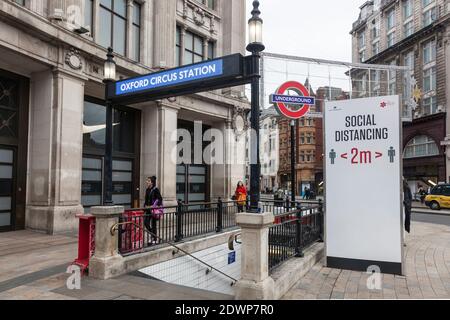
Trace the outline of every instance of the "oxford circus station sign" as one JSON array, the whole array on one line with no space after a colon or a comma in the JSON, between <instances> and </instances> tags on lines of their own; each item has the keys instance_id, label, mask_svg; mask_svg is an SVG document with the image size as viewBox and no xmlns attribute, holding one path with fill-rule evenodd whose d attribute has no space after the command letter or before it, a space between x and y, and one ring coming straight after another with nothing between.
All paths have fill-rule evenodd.
<instances>
[{"instance_id":1,"label":"oxford circus station sign","mask_svg":"<svg viewBox=\"0 0 450 320\"><path fill-rule=\"evenodd\" d=\"M288 81L280 86L275 93L270 96L270 103L274 104L275 107L279 114L287 118L296 120L301 118L308 114L310 110L310 106L315 105L315 98L311 97L308 90L305 86L298 82L294 81ZM290 95L286 94L290 91L294 92L298 95Z\"/></svg>"}]
</instances>

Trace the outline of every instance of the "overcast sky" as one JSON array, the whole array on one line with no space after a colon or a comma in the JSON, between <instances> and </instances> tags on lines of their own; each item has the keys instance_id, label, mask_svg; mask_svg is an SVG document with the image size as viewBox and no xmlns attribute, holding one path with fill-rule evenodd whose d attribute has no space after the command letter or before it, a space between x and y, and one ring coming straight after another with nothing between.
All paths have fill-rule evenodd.
<instances>
[{"instance_id":1,"label":"overcast sky","mask_svg":"<svg viewBox=\"0 0 450 320\"><path fill-rule=\"evenodd\" d=\"M351 37L349 33L353 22L357 20L359 13L359 7L365 2L363 0L260 0L260 8L264 22L264 41L267 52L344 61L351 62ZM252 0L247 0L247 14L249 19L252 6Z\"/></svg>"}]
</instances>

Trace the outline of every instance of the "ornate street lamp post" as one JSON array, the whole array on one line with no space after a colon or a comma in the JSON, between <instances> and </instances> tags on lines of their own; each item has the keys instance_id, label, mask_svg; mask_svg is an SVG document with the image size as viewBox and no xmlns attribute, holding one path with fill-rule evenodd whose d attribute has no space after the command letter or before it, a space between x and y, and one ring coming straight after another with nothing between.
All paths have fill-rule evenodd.
<instances>
[{"instance_id":1,"label":"ornate street lamp post","mask_svg":"<svg viewBox=\"0 0 450 320\"><path fill-rule=\"evenodd\" d=\"M104 64L104 81L105 87L106 113L106 124L105 147L104 174L103 204L105 206L113 206L112 195L112 164L113 142L113 107L111 101L107 99L108 94L107 90L108 84L116 80L116 64L114 61L113 48L108 48L107 58Z\"/></svg>"},{"instance_id":2,"label":"ornate street lamp post","mask_svg":"<svg viewBox=\"0 0 450 320\"><path fill-rule=\"evenodd\" d=\"M261 171L260 158L259 134L260 122L260 103L259 99L260 95L260 54L265 48L262 42L262 30L263 20L260 18L259 1L253 1L252 18L248 21L249 31L249 43L246 50L252 53L252 62L253 78L251 84L251 125L252 133L250 143L251 170L250 171L250 212L255 213L259 213L260 187L260 175Z\"/></svg>"}]
</instances>

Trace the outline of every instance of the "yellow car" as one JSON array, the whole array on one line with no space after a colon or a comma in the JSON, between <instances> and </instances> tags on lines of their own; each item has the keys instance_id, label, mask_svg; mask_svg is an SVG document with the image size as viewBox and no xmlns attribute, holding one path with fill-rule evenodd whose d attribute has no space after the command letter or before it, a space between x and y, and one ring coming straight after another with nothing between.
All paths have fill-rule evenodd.
<instances>
[{"instance_id":1,"label":"yellow car","mask_svg":"<svg viewBox=\"0 0 450 320\"><path fill-rule=\"evenodd\" d=\"M434 210L439 210L442 208L450 208L450 185L437 185L439 186L435 186L431 191L430 194L425 197L425 202L426 206L427 206Z\"/></svg>"}]
</instances>

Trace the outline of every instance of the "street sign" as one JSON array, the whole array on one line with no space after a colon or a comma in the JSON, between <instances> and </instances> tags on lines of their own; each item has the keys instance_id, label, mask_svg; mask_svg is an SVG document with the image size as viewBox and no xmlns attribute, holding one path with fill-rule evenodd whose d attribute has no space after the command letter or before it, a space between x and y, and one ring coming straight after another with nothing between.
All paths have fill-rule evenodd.
<instances>
[{"instance_id":1,"label":"street sign","mask_svg":"<svg viewBox=\"0 0 450 320\"><path fill-rule=\"evenodd\" d=\"M228 265L232 264L236 262L236 251L231 251L233 252L228 253Z\"/></svg>"},{"instance_id":2,"label":"street sign","mask_svg":"<svg viewBox=\"0 0 450 320\"><path fill-rule=\"evenodd\" d=\"M245 84L250 83L253 76L252 65L253 56L244 57L240 54L234 54L211 60L156 72L145 75L117 81L107 84L107 99L116 104L129 104L152 101L189 94Z\"/></svg>"},{"instance_id":3,"label":"street sign","mask_svg":"<svg viewBox=\"0 0 450 320\"><path fill-rule=\"evenodd\" d=\"M280 86L275 94L270 95L270 102L273 104L280 115L294 120L300 119L300 118L305 116L310 110L310 106L315 104L315 98L310 96L308 89L300 83L295 81L288 81ZM288 91L293 91L298 95L288 95L284 94Z\"/></svg>"},{"instance_id":4,"label":"street sign","mask_svg":"<svg viewBox=\"0 0 450 320\"><path fill-rule=\"evenodd\" d=\"M400 142L401 125L399 95L361 99L325 102L325 135L326 175L325 179L326 197L326 229L327 267L365 271L371 266L379 267L382 273L402 274L402 221L401 164L402 150Z\"/></svg>"},{"instance_id":5,"label":"street sign","mask_svg":"<svg viewBox=\"0 0 450 320\"><path fill-rule=\"evenodd\" d=\"M310 118L323 118L323 113L319 112L311 112L311 111L307 113L305 117Z\"/></svg>"}]
</instances>

